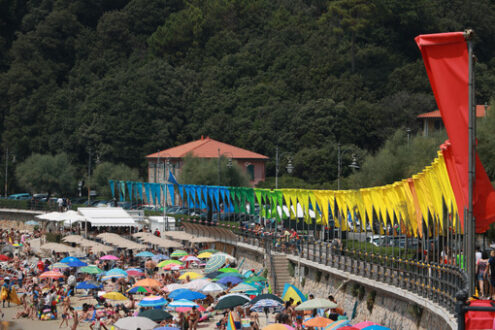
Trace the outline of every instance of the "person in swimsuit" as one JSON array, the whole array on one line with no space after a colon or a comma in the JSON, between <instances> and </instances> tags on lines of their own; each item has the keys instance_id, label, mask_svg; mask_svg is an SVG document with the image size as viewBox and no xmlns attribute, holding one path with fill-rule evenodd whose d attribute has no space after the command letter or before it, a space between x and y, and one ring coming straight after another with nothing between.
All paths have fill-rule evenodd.
<instances>
[{"instance_id":1,"label":"person in swimsuit","mask_svg":"<svg viewBox=\"0 0 495 330\"><path fill-rule=\"evenodd\" d=\"M73 323L71 329L72 330L76 330L79 322L78 318L78 314L77 313L74 309L73 307L69 307L70 311L72 314L73 319Z\"/></svg>"},{"instance_id":2,"label":"person in swimsuit","mask_svg":"<svg viewBox=\"0 0 495 330\"><path fill-rule=\"evenodd\" d=\"M194 306L191 311L189 315L189 329L194 330L196 330L198 322L199 322L200 314L196 307Z\"/></svg>"}]
</instances>

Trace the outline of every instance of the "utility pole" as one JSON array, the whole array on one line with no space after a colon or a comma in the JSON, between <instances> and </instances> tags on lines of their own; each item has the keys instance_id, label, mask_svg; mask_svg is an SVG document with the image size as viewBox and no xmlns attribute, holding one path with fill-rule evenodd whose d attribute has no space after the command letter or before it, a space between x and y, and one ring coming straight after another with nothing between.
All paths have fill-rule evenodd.
<instances>
[{"instance_id":1,"label":"utility pole","mask_svg":"<svg viewBox=\"0 0 495 330\"><path fill-rule=\"evenodd\" d=\"M468 173L469 183L468 203L467 216L467 227L465 224L465 235L467 239L467 251L465 251L467 258L467 268L469 283L469 295L472 296L475 292L475 253L474 249L475 241L475 221L473 213L473 199L475 180L476 175L475 170L475 163L476 147L475 142L476 132L475 91L473 61L473 42L472 40L473 30L466 30L464 35L468 46L468 66L469 70L468 81L468 104L469 124L468 128L469 160L468 159L469 167Z\"/></svg>"},{"instance_id":2,"label":"utility pole","mask_svg":"<svg viewBox=\"0 0 495 330\"><path fill-rule=\"evenodd\" d=\"M278 189L278 183L279 165L279 153L278 144L276 147L276 161L275 176L275 189Z\"/></svg>"},{"instance_id":3,"label":"utility pole","mask_svg":"<svg viewBox=\"0 0 495 330\"><path fill-rule=\"evenodd\" d=\"M5 166L5 198L9 197L8 196L8 157L9 159L8 147L6 147L6 151Z\"/></svg>"}]
</instances>

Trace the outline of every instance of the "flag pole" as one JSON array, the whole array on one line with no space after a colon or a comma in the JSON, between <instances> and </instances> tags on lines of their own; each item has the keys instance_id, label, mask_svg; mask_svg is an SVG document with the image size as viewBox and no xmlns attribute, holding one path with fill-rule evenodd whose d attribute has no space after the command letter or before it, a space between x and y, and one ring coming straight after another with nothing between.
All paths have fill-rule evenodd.
<instances>
[{"instance_id":1,"label":"flag pole","mask_svg":"<svg viewBox=\"0 0 495 330\"><path fill-rule=\"evenodd\" d=\"M467 241L465 254L466 258L466 269L468 274L469 284L469 296L473 295L475 292L475 254L474 250L475 242L475 220L473 214L473 199L475 179L475 162L476 148L475 144L476 134L476 120L475 97L474 72L473 61L473 43L472 39L474 30L468 29L464 33L468 48L468 65L469 69L468 84L468 111L469 117L468 134L469 156L468 164L469 164L468 174L469 182L468 203L467 218L464 225L465 234L465 238Z\"/></svg>"}]
</instances>

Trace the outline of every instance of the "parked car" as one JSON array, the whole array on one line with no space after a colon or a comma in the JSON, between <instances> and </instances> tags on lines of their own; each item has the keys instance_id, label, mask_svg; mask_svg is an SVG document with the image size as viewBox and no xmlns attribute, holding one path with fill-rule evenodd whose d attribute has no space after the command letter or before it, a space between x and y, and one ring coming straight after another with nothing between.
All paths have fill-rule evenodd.
<instances>
[{"instance_id":1,"label":"parked car","mask_svg":"<svg viewBox=\"0 0 495 330\"><path fill-rule=\"evenodd\" d=\"M13 194L8 196L8 199L13 200L27 200L31 199L31 195L28 193L20 193L18 194Z\"/></svg>"}]
</instances>

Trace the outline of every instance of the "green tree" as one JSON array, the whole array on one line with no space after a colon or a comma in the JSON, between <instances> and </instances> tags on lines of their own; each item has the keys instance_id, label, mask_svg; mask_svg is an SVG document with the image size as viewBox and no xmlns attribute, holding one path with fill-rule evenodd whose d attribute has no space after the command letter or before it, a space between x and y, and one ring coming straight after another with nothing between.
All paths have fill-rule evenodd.
<instances>
[{"instance_id":1,"label":"green tree","mask_svg":"<svg viewBox=\"0 0 495 330\"><path fill-rule=\"evenodd\" d=\"M109 185L109 180L139 181L139 176L138 171L127 166L123 164L115 164L108 162L104 162L99 164L98 164L92 174L91 181L91 187L95 189L99 195L105 198L110 198L112 197Z\"/></svg>"},{"instance_id":2,"label":"green tree","mask_svg":"<svg viewBox=\"0 0 495 330\"><path fill-rule=\"evenodd\" d=\"M50 155L33 154L16 167L16 178L20 186L32 193L46 192L50 195L54 193L58 193L63 195L67 195L73 193L76 187L75 168L71 163L67 155L63 153L54 156Z\"/></svg>"},{"instance_id":3,"label":"green tree","mask_svg":"<svg viewBox=\"0 0 495 330\"><path fill-rule=\"evenodd\" d=\"M181 184L216 185L225 186L249 186L249 178L242 168L233 159L231 167L229 161L225 156L221 156L220 159L204 159L189 155L185 157L184 162L179 175L178 180Z\"/></svg>"}]
</instances>

